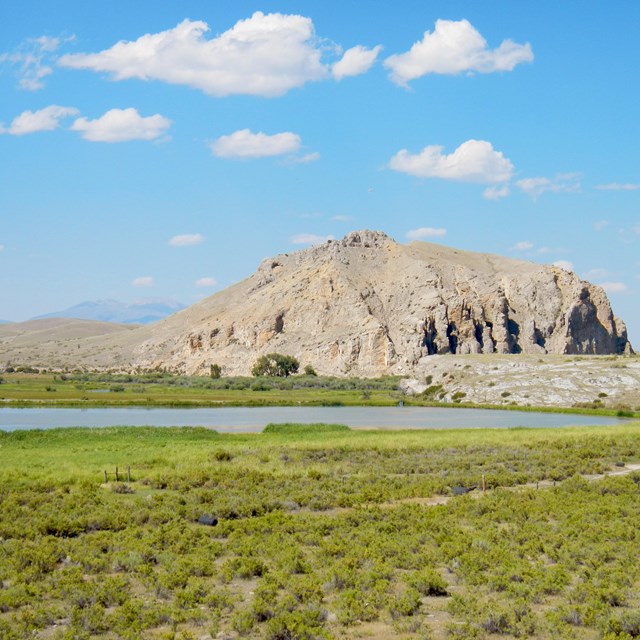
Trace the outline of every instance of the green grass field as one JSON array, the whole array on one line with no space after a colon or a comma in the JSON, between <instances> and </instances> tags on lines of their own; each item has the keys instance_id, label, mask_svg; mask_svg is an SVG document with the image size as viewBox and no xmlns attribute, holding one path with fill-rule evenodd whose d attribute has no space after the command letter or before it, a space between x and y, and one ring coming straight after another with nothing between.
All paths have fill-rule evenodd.
<instances>
[{"instance_id":1,"label":"green grass field","mask_svg":"<svg viewBox=\"0 0 640 640\"><path fill-rule=\"evenodd\" d=\"M0 637L7 640L30 638L265 638L271 640L326 638L640 638L640 489L640 474L628 466L640 462L640 424L624 426L533 430L355 431L334 425L272 425L261 434L224 435L205 429L122 428L53 430L0 433ZM216 527L198 522L203 516L217 517ZM478 488L458 497L455 488ZM591 476L619 471L625 475Z\"/></svg>"}]
</instances>

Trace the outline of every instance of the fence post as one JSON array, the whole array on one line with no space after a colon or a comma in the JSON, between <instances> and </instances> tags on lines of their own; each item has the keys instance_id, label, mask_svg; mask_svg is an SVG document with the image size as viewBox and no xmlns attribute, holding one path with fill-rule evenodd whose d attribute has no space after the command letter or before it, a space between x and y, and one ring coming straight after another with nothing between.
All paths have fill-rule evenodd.
<instances>
[{"instance_id":1,"label":"fence post","mask_svg":"<svg viewBox=\"0 0 640 640\"><path fill-rule=\"evenodd\" d=\"M120 481L119 480L119 475L118 468L116 465L115 470L115 474L116 482Z\"/></svg>"},{"instance_id":2,"label":"fence post","mask_svg":"<svg viewBox=\"0 0 640 640\"><path fill-rule=\"evenodd\" d=\"M486 479L485 474L482 474L482 488L483 494L486 493Z\"/></svg>"},{"instance_id":3,"label":"fence post","mask_svg":"<svg viewBox=\"0 0 640 640\"><path fill-rule=\"evenodd\" d=\"M106 469L104 471L104 483L106 484L108 481L108 475Z\"/></svg>"},{"instance_id":4,"label":"fence post","mask_svg":"<svg viewBox=\"0 0 640 640\"><path fill-rule=\"evenodd\" d=\"M130 483L131 481L130 467L128 464L127 469L127 482Z\"/></svg>"}]
</instances>

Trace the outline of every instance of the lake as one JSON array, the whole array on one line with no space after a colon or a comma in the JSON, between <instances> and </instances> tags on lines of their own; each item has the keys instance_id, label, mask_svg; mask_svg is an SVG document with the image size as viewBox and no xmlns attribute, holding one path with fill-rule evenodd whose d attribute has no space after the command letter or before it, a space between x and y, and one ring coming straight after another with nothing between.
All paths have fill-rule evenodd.
<instances>
[{"instance_id":1,"label":"lake","mask_svg":"<svg viewBox=\"0 0 640 640\"><path fill-rule=\"evenodd\" d=\"M0 430L48 429L62 427L102 427L119 425L138 426L204 426L223 432L260 432L267 423L313 423L317 422L345 424L353 428L410 429L501 428L524 427L547 428L582 425L588 426L621 424L624 418L570 414L455 408L423 407L399 407L242 407L196 408L122 407L92 408L0 408Z\"/></svg>"}]
</instances>

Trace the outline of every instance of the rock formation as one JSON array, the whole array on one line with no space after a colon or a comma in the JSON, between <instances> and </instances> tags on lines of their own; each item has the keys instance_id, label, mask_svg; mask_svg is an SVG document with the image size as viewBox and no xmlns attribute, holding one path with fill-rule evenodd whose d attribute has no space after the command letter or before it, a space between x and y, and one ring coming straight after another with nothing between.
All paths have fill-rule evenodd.
<instances>
[{"instance_id":1,"label":"rock formation","mask_svg":"<svg viewBox=\"0 0 640 640\"><path fill-rule=\"evenodd\" d=\"M265 260L251 277L153 326L137 330L142 341L133 346L132 364L146 368L159 368L188 373L206 373L213 362L222 366L225 375L248 374L258 356L272 351L292 355L324 374L371 376L390 373L409 375L434 354L545 354L619 354L631 352L624 323L614 316L604 291L561 268L459 250L420 241L403 246L381 232L361 231L348 234L345 238L291 254L284 254Z\"/></svg>"}]
</instances>

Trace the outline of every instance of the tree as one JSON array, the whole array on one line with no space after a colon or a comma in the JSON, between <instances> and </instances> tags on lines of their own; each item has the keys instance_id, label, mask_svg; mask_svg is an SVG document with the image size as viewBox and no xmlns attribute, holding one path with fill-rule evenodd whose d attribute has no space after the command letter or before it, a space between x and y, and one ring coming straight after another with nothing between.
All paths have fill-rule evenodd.
<instances>
[{"instance_id":1,"label":"tree","mask_svg":"<svg viewBox=\"0 0 640 640\"><path fill-rule=\"evenodd\" d=\"M295 357L276 353L271 353L262 356L256 361L251 371L253 376L286 377L297 372L299 368L299 362Z\"/></svg>"},{"instance_id":2,"label":"tree","mask_svg":"<svg viewBox=\"0 0 640 640\"><path fill-rule=\"evenodd\" d=\"M210 377L214 379L218 379L221 377L222 373L222 369L220 365L216 364L212 364L210 367Z\"/></svg>"},{"instance_id":3,"label":"tree","mask_svg":"<svg viewBox=\"0 0 640 640\"><path fill-rule=\"evenodd\" d=\"M304 374L307 376L317 376L317 373L312 365L308 364L304 367Z\"/></svg>"}]
</instances>

